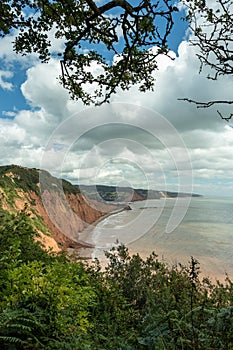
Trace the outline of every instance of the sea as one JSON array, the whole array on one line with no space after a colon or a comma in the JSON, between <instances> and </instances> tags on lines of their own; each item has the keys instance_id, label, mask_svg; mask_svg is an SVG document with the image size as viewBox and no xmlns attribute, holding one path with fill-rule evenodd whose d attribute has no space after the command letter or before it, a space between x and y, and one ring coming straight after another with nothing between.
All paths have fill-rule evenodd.
<instances>
[{"instance_id":1,"label":"sea","mask_svg":"<svg viewBox=\"0 0 233 350\"><path fill-rule=\"evenodd\" d=\"M158 259L165 262L170 265L179 264L188 265L192 256L199 262L200 266L201 275L213 279L224 280L227 274L230 278L233 278L233 198L219 198L193 197L188 198L149 200L129 203L131 210L127 210L109 216L97 224L85 239L88 242L94 244L95 248L91 252L92 259L98 258L103 264L107 264L104 252L121 243L125 244L128 248L131 254L138 254L145 258L154 252L158 255Z\"/></svg>"}]
</instances>

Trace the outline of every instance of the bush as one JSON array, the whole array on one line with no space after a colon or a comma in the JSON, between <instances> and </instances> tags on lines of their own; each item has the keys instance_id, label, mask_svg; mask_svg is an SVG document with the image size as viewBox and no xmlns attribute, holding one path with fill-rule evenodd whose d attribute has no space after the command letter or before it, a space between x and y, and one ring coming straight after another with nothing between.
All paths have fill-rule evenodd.
<instances>
[{"instance_id":1,"label":"bush","mask_svg":"<svg viewBox=\"0 0 233 350\"><path fill-rule=\"evenodd\" d=\"M165 350L202 350L233 349L233 284L227 276L224 284L219 282L213 284L206 278L201 281L199 263L192 257L189 266L176 265L170 267L160 261L154 252L144 261L138 254L130 256L126 247L121 245L106 254L109 260L107 267L102 271L98 262L93 266L87 266L79 262L71 261L65 256L54 256L43 251L38 243L34 241L34 232L24 211L18 215L11 215L2 211L0 229L0 346L1 350L72 350Z\"/></svg>"}]
</instances>

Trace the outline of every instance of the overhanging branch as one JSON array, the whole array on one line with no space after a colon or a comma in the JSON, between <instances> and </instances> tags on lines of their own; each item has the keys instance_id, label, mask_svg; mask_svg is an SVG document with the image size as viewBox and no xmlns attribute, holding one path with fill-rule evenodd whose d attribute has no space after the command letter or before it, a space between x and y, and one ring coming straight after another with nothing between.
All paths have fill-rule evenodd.
<instances>
[{"instance_id":1,"label":"overhanging branch","mask_svg":"<svg viewBox=\"0 0 233 350\"><path fill-rule=\"evenodd\" d=\"M187 101L185 102L193 103L197 105L197 108L208 108L216 104L233 104L233 101L229 100L216 100L205 102L196 101L189 98L178 98L178 100Z\"/></svg>"},{"instance_id":2,"label":"overhanging branch","mask_svg":"<svg viewBox=\"0 0 233 350\"><path fill-rule=\"evenodd\" d=\"M198 108L208 108L214 105L227 104L233 104L233 100L216 100L205 102L196 101L189 98L178 98L179 101L184 101L195 104L197 107ZM233 113L232 113L226 117L225 118L219 110L217 110L217 112L221 118L222 119L228 122L233 117Z\"/></svg>"}]
</instances>

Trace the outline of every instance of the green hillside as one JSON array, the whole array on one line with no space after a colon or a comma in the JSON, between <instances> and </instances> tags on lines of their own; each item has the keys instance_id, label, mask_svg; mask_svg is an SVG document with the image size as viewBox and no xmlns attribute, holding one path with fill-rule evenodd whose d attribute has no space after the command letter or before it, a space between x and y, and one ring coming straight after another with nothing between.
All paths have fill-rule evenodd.
<instances>
[{"instance_id":1,"label":"green hillside","mask_svg":"<svg viewBox=\"0 0 233 350\"><path fill-rule=\"evenodd\" d=\"M101 185L82 185L78 186L77 184L77 188L81 190L81 192L88 196L88 198L106 201L124 202L125 201L143 200L150 199L170 198L185 197L201 197L201 195L192 193L182 193L167 191L141 189L137 189L129 187L124 187Z\"/></svg>"},{"instance_id":2,"label":"green hillside","mask_svg":"<svg viewBox=\"0 0 233 350\"><path fill-rule=\"evenodd\" d=\"M39 170L23 168L15 166L0 167L1 194L0 223L0 350L7 350L220 350L233 350L233 283L226 275L225 282L213 282L200 274L201 266L192 256L186 266L178 264L172 266L160 261L154 252L144 261L138 254L130 256L126 247L120 245L105 253L108 261L106 268L102 268L97 260L91 266L75 257L67 256L65 252L57 252L45 251L40 242L35 241L38 231L35 225L36 216L32 219L33 210L39 206L38 186ZM74 193L79 194L79 190L67 182L63 182L67 192L75 198ZM52 179L54 194L58 189L58 180L45 173L45 177ZM26 199L30 208L24 207L21 211L16 207ZM100 188L101 190L114 192L114 188Z\"/></svg>"},{"instance_id":3,"label":"green hillside","mask_svg":"<svg viewBox=\"0 0 233 350\"><path fill-rule=\"evenodd\" d=\"M79 191L77 187L72 185L71 183L63 179L61 180L54 177L48 172L44 170L40 170L35 168L27 168L15 165L8 165L6 166L0 166L0 186L5 188L14 189L15 187L20 188L26 192L33 191L39 195L40 193L40 186L39 188L40 176L43 181L45 188L46 185L51 186L51 183L60 184L60 181L65 192L70 193L78 193Z\"/></svg>"}]
</instances>

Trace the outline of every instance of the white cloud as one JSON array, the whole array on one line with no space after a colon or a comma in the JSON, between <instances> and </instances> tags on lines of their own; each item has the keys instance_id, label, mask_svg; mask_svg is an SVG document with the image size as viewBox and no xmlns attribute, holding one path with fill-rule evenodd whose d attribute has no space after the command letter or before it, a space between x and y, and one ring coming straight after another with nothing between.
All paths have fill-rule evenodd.
<instances>
[{"instance_id":1,"label":"white cloud","mask_svg":"<svg viewBox=\"0 0 233 350\"><path fill-rule=\"evenodd\" d=\"M0 59L3 59L9 62L13 60L17 57L18 57L16 53L13 50L13 41L15 40L15 36L13 35L8 35L10 36L6 36L0 40Z\"/></svg>"},{"instance_id":2,"label":"white cloud","mask_svg":"<svg viewBox=\"0 0 233 350\"><path fill-rule=\"evenodd\" d=\"M56 39L55 34L57 30L54 25L54 27L49 31L48 35L48 39L51 45L49 50L51 54L58 53L60 53L64 51L65 46L65 42L64 38L57 38Z\"/></svg>"},{"instance_id":3,"label":"white cloud","mask_svg":"<svg viewBox=\"0 0 233 350\"><path fill-rule=\"evenodd\" d=\"M189 97L204 100L219 96L230 99L233 83L228 77L221 77L218 82L213 82L198 74L199 63L195 55L195 50L186 42L182 42L178 52L179 56L173 61L161 57L159 60L160 70L155 72L156 81L155 92L140 93L135 86L128 92L119 91L112 98L113 102L118 103L101 108L97 107L84 107L82 103L69 100L68 94L60 84L57 78L60 73L60 64L53 58L49 64L34 63L27 71L27 78L21 89L32 110L13 111L15 120L1 120L0 152L2 164L11 163L39 167L48 142L53 140L53 132L60 126L53 147L46 153L48 168L61 166L64 175L76 182L78 174L83 183L94 182L101 178L106 184L126 180L141 188L140 181L145 185L149 182L155 188L172 184L176 187L179 175L184 179L190 177L182 162L181 154L176 145L176 138L180 135L184 140L191 156L196 191L207 194L209 190L217 192L219 184L214 185L216 178L228 181L232 175L233 129L228 127L218 116L214 108L199 110L194 105L176 100L181 97ZM173 133L158 123L158 129L154 131L154 119L156 115L155 110L176 128L178 134ZM156 135L150 135L136 127L145 120L145 128ZM211 186L207 187L205 181L213 182ZM60 41L56 49L63 45ZM122 103L131 103L130 107ZM68 119L73 115L77 116L73 119ZM180 175L177 171L177 165L180 169ZM162 142L157 141L162 135ZM96 65L93 70L100 69ZM117 163L117 159L121 159L121 163ZM133 126L127 127L126 122ZM61 156L64 163L60 164Z\"/></svg>"},{"instance_id":4,"label":"white cloud","mask_svg":"<svg viewBox=\"0 0 233 350\"><path fill-rule=\"evenodd\" d=\"M11 82L6 81L6 79L9 79L13 77L13 73L9 71L4 71L0 70L0 87L3 89L8 90L12 90L13 86Z\"/></svg>"},{"instance_id":5,"label":"white cloud","mask_svg":"<svg viewBox=\"0 0 233 350\"><path fill-rule=\"evenodd\" d=\"M1 142L4 146L4 144L10 146L14 145L19 146L22 144L25 138L26 133L24 129L20 128L17 124L6 120L1 120L0 118L1 125L0 132L1 138Z\"/></svg>"},{"instance_id":6,"label":"white cloud","mask_svg":"<svg viewBox=\"0 0 233 350\"><path fill-rule=\"evenodd\" d=\"M15 30L11 35L6 36L0 40L0 58L2 63L7 69L12 70L14 69L14 64L16 63L20 64L21 67L26 69L34 64L38 61L38 57L35 53L29 54L25 56L16 53L13 48L14 48L14 44L18 31Z\"/></svg>"},{"instance_id":7,"label":"white cloud","mask_svg":"<svg viewBox=\"0 0 233 350\"><path fill-rule=\"evenodd\" d=\"M2 111L2 115L10 118L11 116L13 118L14 117L18 114L17 113L13 111Z\"/></svg>"},{"instance_id":8,"label":"white cloud","mask_svg":"<svg viewBox=\"0 0 233 350\"><path fill-rule=\"evenodd\" d=\"M27 71L27 79L25 83L21 87L22 92L25 97L29 103L33 107L39 107L43 109L48 113L55 116L56 119L61 120L67 112L66 105L69 97L67 91L64 90L57 80L60 72L59 68L60 68L58 61L52 59L48 64L43 64L39 63L34 66Z\"/></svg>"}]
</instances>

